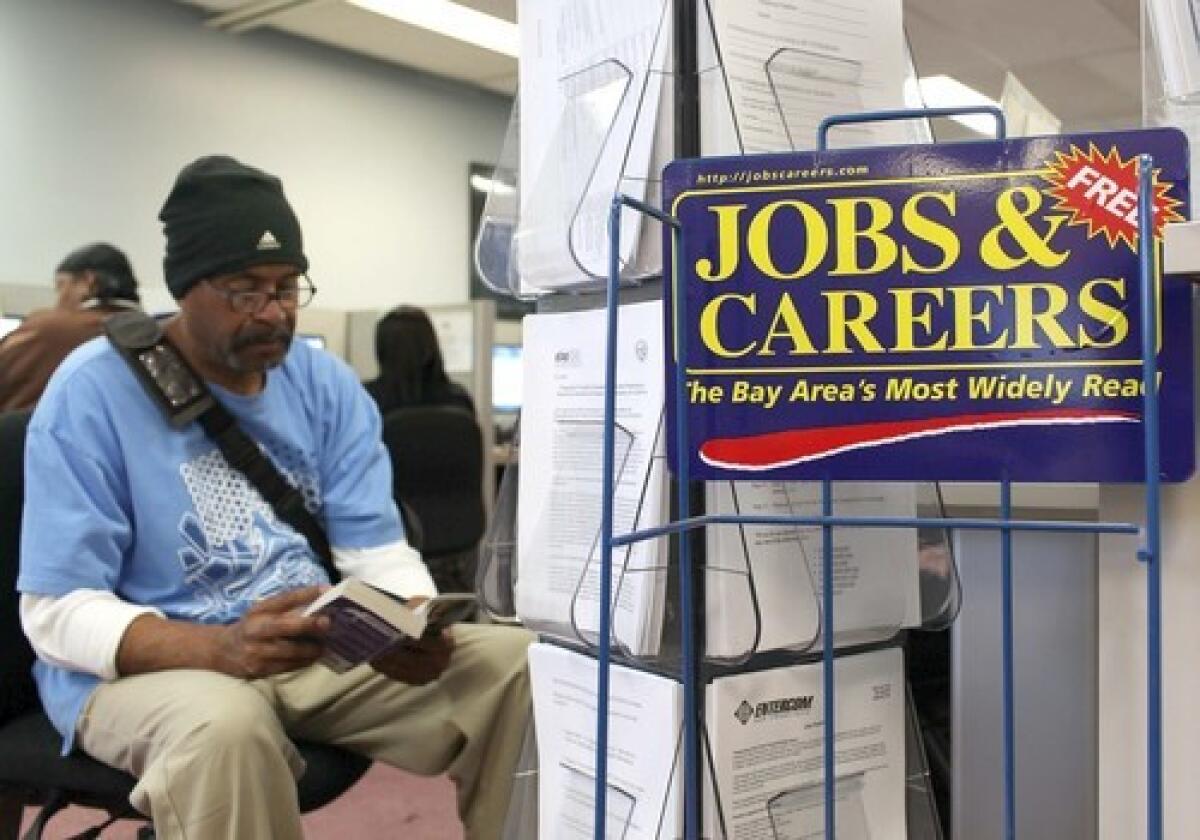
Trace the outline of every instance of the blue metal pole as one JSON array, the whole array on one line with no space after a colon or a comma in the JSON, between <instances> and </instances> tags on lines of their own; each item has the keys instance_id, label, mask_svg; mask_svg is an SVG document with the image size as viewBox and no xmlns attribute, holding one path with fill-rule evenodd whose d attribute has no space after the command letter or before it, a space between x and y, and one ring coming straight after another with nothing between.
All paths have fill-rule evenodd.
<instances>
[{"instance_id":1,"label":"blue metal pole","mask_svg":"<svg viewBox=\"0 0 1200 840\"><path fill-rule=\"evenodd\" d=\"M698 655L694 633L693 585L690 547L691 533L679 532L678 545L681 612L681 665L684 700L684 793L684 837L688 840L699 838L700 794L698 782L699 742L697 689L698 685ZM690 518L690 478L686 394L686 294L678 283L680 258L676 258L673 262L673 321L674 335L673 350L676 354L674 385L675 389L675 436L677 451L677 503L680 519ZM677 226L674 231L676 254L681 254L682 232Z\"/></svg>"},{"instance_id":2,"label":"blue metal pole","mask_svg":"<svg viewBox=\"0 0 1200 840\"><path fill-rule=\"evenodd\" d=\"M1145 545L1139 556L1147 565L1147 825L1149 840L1161 840L1163 833L1161 605L1160 502L1160 438L1157 362L1158 340L1155 258L1155 233L1153 227L1153 161L1151 155L1143 154L1138 158L1139 172L1138 229L1143 369L1143 439L1144 443L1146 514Z\"/></svg>"},{"instance_id":3,"label":"blue metal pole","mask_svg":"<svg viewBox=\"0 0 1200 840\"><path fill-rule=\"evenodd\" d=\"M822 524L822 541L823 655L824 727L824 769L825 781L824 796L825 838L835 838L835 799L836 789L835 758L836 750L834 654L833 543L833 525L827 521ZM822 479L822 513L824 517L832 517L832 488L830 479Z\"/></svg>"},{"instance_id":4,"label":"blue metal pole","mask_svg":"<svg viewBox=\"0 0 1200 840\"><path fill-rule=\"evenodd\" d=\"M996 106L957 106L957 107L884 110L834 115L824 118L818 126L816 145L818 151L825 151L828 146L828 134L830 129L836 126L873 122L973 115L983 115L992 117L995 122L996 139L1003 140L1006 136L1006 121L1002 110Z\"/></svg>"},{"instance_id":5,"label":"blue metal pole","mask_svg":"<svg viewBox=\"0 0 1200 840\"><path fill-rule=\"evenodd\" d=\"M613 522L614 440L617 335L618 331L618 307L619 250L621 201L618 197L613 199L608 222L610 250L607 289L605 368L602 439L602 487L599 646L598 657L594 830L594 840L605 840L610 651L610 616Z\"/></svg>"},{"instance_id":6,"label":"blue metal pole","mask_svg":"<svg viewBox=\"0 0 1200 840\"><path fill-rule=\"evenodd\" d=\"M622 546L675 533L718 525L736 524L757 526L768 525L811 526L818 527L826 523L834 527L887 528L935 528L941 530L1027 531L1034 532L1119 534L1140 535L1144 529L1140 524L1121 522L1083 522L1036 520L1013 520L961 517L936 518L932 517L784 516L737 514L715 514L692 517L665 525L651 527L619 535L613 537L613 546Z\"/></svg>"},{"instance_id":7,"label":"blue metal pole","mask_svg":"<svg viewBox=\"0 0 1200 840\"><path fill-rule=\"evenodd\" d=\"M1015 770L1013 630L1012 539L1012 530L1001 531L1002 607L1002 661L1004 809L1004 835L1007 840L1015 840ZM1002 520L1010 520L1012 515L1011 496L1011 484L1007 477L1000 482L1000 511Z\"/></svg>"},{"instance_id":8,"label":"blue metal pole","mask_svg":"<svg viewBox=\"0 0 1200 840\"><path fill-rule=\"evenodd\" d=\"M600 635L598 656L597 743L595 794L595 840L605 840L607 757L607 722L609 702L611 568L614 543L612 516L616 367L616 349L618 333L620 213L626 204L671 226L676 254L682 250L682 231L678 221L644 202L619 194L613 198L608 222L610 242L607 306L603 450L603 498L601 532L601 598ZM673 530L679 534L682 678L684 697L684 835L687 840L699 838L700 803L698 778L699 754L697 687L697 659L693 629L693 586L688 533L682 529ZM678 359L675 371L676 444L679 453L677 471L679 519L690 519L689 470L685 443L687 439L686 387L686 301L676 283L674 296L674 349ZM677 268L670 282L675 283L678 276Z\"/></svg>"}]
</instances>

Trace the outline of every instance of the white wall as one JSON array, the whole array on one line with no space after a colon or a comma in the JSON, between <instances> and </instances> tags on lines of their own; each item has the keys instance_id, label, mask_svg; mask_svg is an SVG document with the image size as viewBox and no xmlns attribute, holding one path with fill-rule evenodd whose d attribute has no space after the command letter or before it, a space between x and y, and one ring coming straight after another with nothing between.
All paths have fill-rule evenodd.
<instances>
[{"instance_id":1,"label":"white wall","mask_svg":"<svg viewBox=\"0 0 1200 840\"><path fill-rule=\"evenodd\" d=\"M1147 606L1146 595L1147 567L1135 558L1142 539L1113 535L1102 539L1099 570L1099 721L1099 840L1143 840L1148 837L1146 818L1147 785L1146 732ZM1191 840L1200 824L1200 769L1195 758L1200 739L1200 670L1195 663L1200 642L1200 567L1195 560L1200 539L1200 520L1195 513L1200 502L1200 477L1184 483L1164 486L1161 501L1161 604L1164 836L1167 840ZM1105 486L1100 491L1102 521L1145 523L1145 492L1141 486Z\"/></svg>"},{"instance_id":2,"label":"white wall","mask_svg":"<svg viewBox=\"0 0 1200 840\"><path fill-rule=\"evenodd\" d=\"M0 250L0 283L49 284L53 266L74 246L106 238L128 252L153 308L171 304L160 273L163 244L157 213L179 168L201 154L227 153L280 176L302 222L320 308L352 309L461 302L467 299L467 163L494 160L504 136L510 104L505 98L268 31L235 36L207 29L200 10L161 0L0 0L0 227L6 247Z\"/></svg>"}]
</instances>

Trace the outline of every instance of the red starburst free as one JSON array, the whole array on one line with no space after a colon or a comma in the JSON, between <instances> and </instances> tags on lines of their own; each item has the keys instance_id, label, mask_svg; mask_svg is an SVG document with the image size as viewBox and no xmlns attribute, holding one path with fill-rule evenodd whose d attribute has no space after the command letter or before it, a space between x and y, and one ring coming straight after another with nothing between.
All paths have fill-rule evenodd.
<instances>
[{"instance_id":1,"label":"red starburst free","mask_svg":"<svg viewBox=\"0 0 1200 840\"><path fill-rule=\"evenodd\" d=\"M1115 147L1104 154L1092 143L1086 152L1073 144L1069 153L1056 152L1056 160L1050 163L1045 176L1053 185L1048 192L1057 202L1053 210L1068 213L1067 224L1086 226L1089 239L1103 233L1111 248L1122 240L1132 251L1137 249L1138 193L1137 159L1133 157L1123 161ZM1153 226L1156 239L1161 238L1165 223L1184 220L1175 208L1182 202L1167 195L1171 185L1160 181L1158 168L1153 173Z\"/></svg>"}]
</instances>

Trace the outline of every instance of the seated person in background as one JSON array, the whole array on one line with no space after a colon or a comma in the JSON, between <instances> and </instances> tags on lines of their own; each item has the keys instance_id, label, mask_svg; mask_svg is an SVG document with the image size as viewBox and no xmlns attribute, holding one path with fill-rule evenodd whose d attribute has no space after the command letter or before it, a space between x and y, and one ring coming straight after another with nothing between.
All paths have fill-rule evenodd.
<instances>
[{"instance_id":1,"label":"seated person in background","mask_svg":"<svg viewBox=\"0 0 1200 840\"><path fill-rule=\"evenodd\" d=\"M26 496L18 586L23 626L39 658L34 670L44 708L71 748L139 777L130 802L152 819L159 840L235 838L301 840L296 778L305 771L290 737L339 745L419 774L452 776L468 839L499 837L530 711L525 652L531 636L520 629L468 625L394 649L341 675L318 663L328 619L301 614L330 580L312 548L225 458L196 422L172 429L108 339L97 339L76 350L55 373L31 420L26 447ZM350 369L332 355L293 341L297 310L313 296L299 224L277 178L226 157L205 157L182 169L160 213L166 239L165 279L181 310L164 325L167 336L222 403L296 487L328 536L336 568L405 598L424 599L435 591L423 562L406 543L395 504L378 414Z\"/></svg>"},{"instance_id":2,"label":"seated person in background","mask_svg":"<svg viewBox=\"0 0 1200 840\"><path fill-rule=\"evenodd\" d=\"M400 306L383 317L376 327L376 352L379 368L378 378L365 383L366 390L375 400L382 416L400 408L437 405L459 406L474 415L474 406L466 390L450 380L445 371L440 345L428 315L420 307Z\"/></svg>"},{"instance_id":3,"label":"seated person in background","mask_svg":"<svg viewBox=\"0 0 1200 840\"><path fill-rule=\"evenodd\" d=\"M37 402L54 370L74 348L101 334L104 319L114 312L139 306L138 285L127 257L111 244L101 242L84 246L69 254L56 269L55 286L58 297L54 308L35 311L15 330L0 342L0 411L30 408Z\"/></svg>"},{"instance_id":4,"label":"seated person in background","mask_svg":"<svg viewBox=\"0 0 1200 840\"><path fill-rule=\"evenodd\" d=\"M379 376L365 384L366 391L375 399L381 415L386 416L400 409L423 407L444 407L459 408L474 416L474 405L466 389L450 380L446 372L438 338L428 314L418 307L400 306L385 315L377 324L375 338ZM478 553L473 550L438 557L430 562L430 571L440 591L470 591L474 589Z\"/></svg>"}]
</instances>

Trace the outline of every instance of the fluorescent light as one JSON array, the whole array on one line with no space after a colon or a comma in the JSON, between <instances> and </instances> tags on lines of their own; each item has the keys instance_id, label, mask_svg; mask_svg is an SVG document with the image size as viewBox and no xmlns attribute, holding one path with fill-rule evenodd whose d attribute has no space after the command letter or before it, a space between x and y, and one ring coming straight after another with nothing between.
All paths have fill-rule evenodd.
<instances>
[{"instance_id":1,"label":"fluorescent light","mask_svg":"<svg viewBox=\"0 0 1200 840\"><path fill-rule=\"evenodd\" d=\"M510 195L515 193L515 187L502 181L477 174L471 174L469 178L470 186L477 191L489 194L494 193L498 195Z\"/></svg>"},{"instance_id":2,"label":"fluorescent light","mask_svg":"<svg viewBox=\"0 0 1200 840\"><path fill-rule=\"evenodd\" d=\"M997 102L972 88L947 75L937 75L918 79L919 93L912 88L911 80L906 86L905 97L910 104L922 107L937 108L968 106L985 106L1000 107ZM973 114L950 117L955 121L980 134L994 135L996 128L994 119L986 115Z\"/></svg>"},{"instance_id":3,"label":"fluorescent light","mask_svg":"<svg viewBox=\"0 0 1200 840\"><path fill-rule=\"evenodd\" d=\"M519 31L516 24L446 0L346 0L351 4L387 17L516 58L519 51Z\"/></svg>"}]
</instances>

